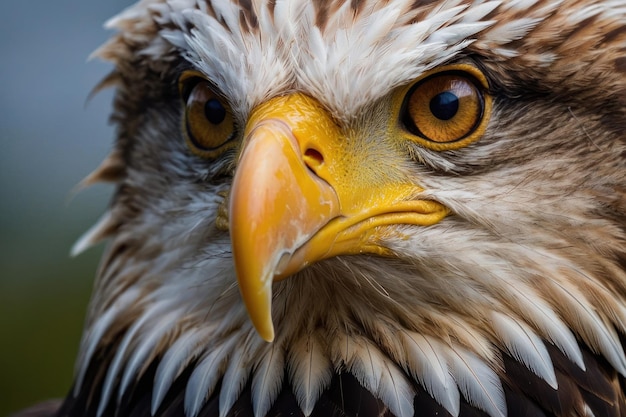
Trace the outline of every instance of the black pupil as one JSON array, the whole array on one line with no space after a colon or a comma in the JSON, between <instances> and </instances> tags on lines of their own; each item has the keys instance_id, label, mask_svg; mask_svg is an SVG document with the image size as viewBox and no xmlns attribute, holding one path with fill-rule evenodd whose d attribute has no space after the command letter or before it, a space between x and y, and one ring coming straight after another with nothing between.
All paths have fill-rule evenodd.
<instances>
[{"instance_id":1,"label":"black pupil","mask_svg":"<svg viewBox=\"0 0 626 417\"><path fill-rule=\"evenodd\" d=\"M226 114L226 110L223 106L218 100L213 98L207 101L205 105L205 115L208 121L213 124L217 125L224 121Z\"/></svg>"},{"instance_id":2,"label":"black pupil","mask_svg":"<svg viewBox=\"0 0 626 417\"><path fill-rule=\"evenodd\" d=\"M459 100L457 96L453 93L449 91L441 92L431 99L429 104L430 110L435 117L441 120L449 120L455 116L458 110L459 106Z\"/></svg>"}]
</instances>

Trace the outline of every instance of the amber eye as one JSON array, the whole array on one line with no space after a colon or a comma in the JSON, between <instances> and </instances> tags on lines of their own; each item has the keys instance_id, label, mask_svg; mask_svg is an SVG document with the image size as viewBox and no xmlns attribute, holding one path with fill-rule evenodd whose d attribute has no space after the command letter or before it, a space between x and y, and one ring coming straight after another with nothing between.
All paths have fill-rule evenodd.
<instances>
[{"instance_id":1,"label":"amber eye","mask_svg":"<svg viewBox=\"0 0 626 417\"><path fill-rule=\"evenodd\" d=\"M194 77L188 77L182 76L180 82L181 95L185 103L184 120L184 127L189 147L197 154L206 158L214 158L234 146L235 128L231 109L221 97L215 93L212 86L208 81Z\"/></svg>"},{"instance_id":2,"label":"amber eye","mask_svg":"<svg viewBox=\"0 0 626 417\"><path fill-rule=\"evenodd\" d=\"M485 101L481 87L477 80L465 73L456 71L448 71L435 74L417 82L407 93L404 104L402 121L409 132L432 143L436 149L443 149L454 148L443 145L458 142L468 138L481 126L485 112Z\"/></svg>"}]
</instances>

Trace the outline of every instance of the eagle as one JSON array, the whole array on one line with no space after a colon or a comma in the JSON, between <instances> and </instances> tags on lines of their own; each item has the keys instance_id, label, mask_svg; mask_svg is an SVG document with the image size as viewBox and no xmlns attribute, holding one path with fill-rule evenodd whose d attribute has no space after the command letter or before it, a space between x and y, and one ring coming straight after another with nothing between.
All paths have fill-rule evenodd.
<instances>
[{"instance_id":1,"label":"eagle","mask_svg":"<svg viewBox=\"0 0 626 417\"><path fill-rule=\"evenodd\" d=\"M94 54L115 64L112 72L97 88L116 88L112 117L117 137L110 156L81 183L114 182L116 191L104 216L73 247L75 255L101 240L108 240L89 305L72 387L64 400L28 411L29 415L67 417L335 416L340 417L611 417L626 416L626 6L621 0L141 0L107 23L117 33Z\"/></svg>"}]
</instances>

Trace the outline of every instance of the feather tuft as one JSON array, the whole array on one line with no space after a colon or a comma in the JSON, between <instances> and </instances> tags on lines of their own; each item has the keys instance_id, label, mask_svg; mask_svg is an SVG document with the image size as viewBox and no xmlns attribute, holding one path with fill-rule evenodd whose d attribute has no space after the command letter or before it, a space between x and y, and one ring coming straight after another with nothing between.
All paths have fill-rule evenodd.
<instances>
[{"instance_id":1,"label":"feather tuft","mask_svg":"<svg viewBox=\"0 0 626 417\"><path fill-rule=\"evenodd\" d=\"M79 255L88 249L105 239L111 236L118 230L120 223L116 217L113 214L111 210L109 210L99 219L97 223L90 228L87 232L83 234L75 244L71 247L70 255L74 257Z\"/></svg>"},{"instance_id":2,"label":"feather tuft","mask_svg":"<svg viewBox=\"0 0 626 417\"><path fill-rule=\"evenodd\" d=\"M125 163L122 156L119 151L113 151L104 159L98 167L82 180L74 188L73 193L77 193L90 186L96 183L118 183L125 177Z\"/></svg>"}]
</instances>

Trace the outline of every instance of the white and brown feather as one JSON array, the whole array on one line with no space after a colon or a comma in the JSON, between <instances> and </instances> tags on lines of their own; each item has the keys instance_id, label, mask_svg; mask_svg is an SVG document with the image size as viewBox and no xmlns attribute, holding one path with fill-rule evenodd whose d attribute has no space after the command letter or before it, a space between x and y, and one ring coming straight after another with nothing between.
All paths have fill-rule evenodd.
<instances>
[{"instance_id":1,"label":"white and brown feather","mask_svg":"<svg viewBox=\"0 0 626 417\"><path fill-rule=\"evenodd\" d=\"M504 1L249 1L143 0L107 23L120 32L94 55L114 62L117 68L104 84L117 86L113 119L119 130L114 153L84 184L100 180L117 182L117 192L103 221L76 248L77 252L106 237L111 240L98 274L77 366L76 383L57 416L259 416L300 415L327 416L626 416L626 98L626 9L622 0ZM240 127L254 106L274 96L298 90L316 98L344 125L367 141L366 120L387 105L391 93L432 68L454 62L470 63L485 71L495 103L490 123L481 141L457 151L434 152L412 144L406 150L407 175L419 180L427 196L448 206L454 214L430 228L398 227L404 238L385 241L396 257L351 256L331 259L312 266L291 279L275 283L273 310L277 339L268 345L255 335L237 291L228 234L215 223L232 175L235 152L210 163L189 153L182 138L176 78L184 68L203 72L229 99Z\"/></svg>"}]
</instances>

